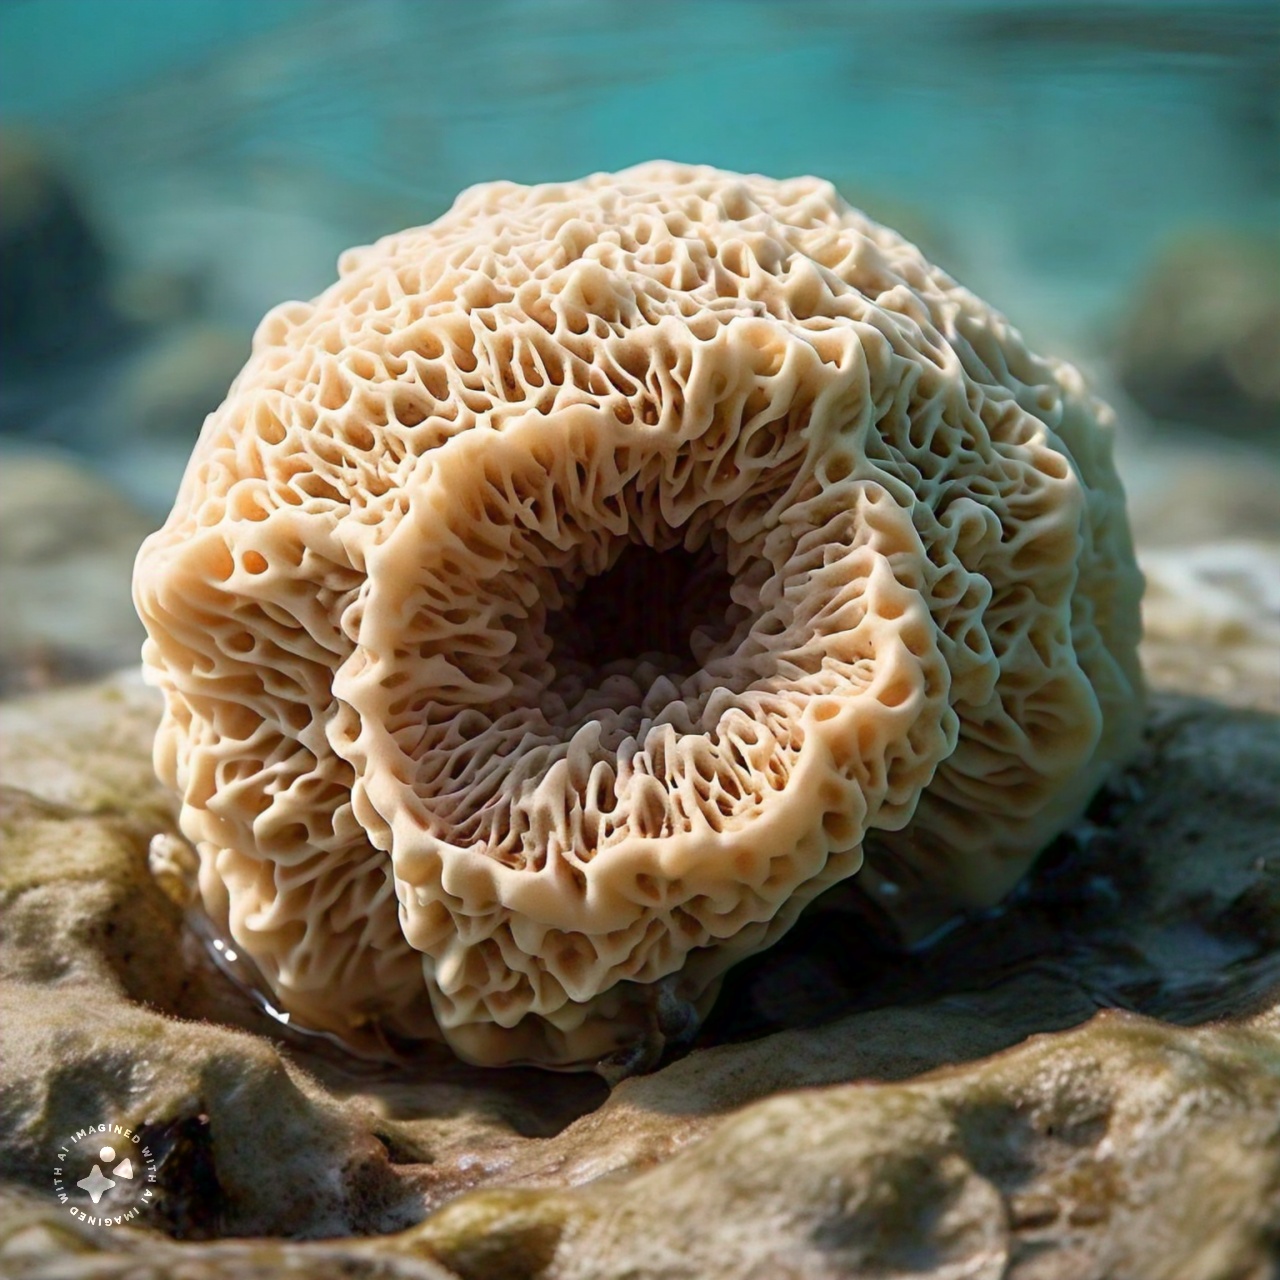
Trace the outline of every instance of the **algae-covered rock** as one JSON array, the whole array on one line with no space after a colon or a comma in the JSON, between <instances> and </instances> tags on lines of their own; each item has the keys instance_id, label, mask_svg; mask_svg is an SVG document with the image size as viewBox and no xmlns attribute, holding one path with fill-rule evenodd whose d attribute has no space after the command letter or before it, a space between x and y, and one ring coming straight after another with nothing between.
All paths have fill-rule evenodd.
<instances>
[{"instance_id":1,"label":"algae-covered rock","mask_svg":"<svg viewBox=\"0 0 1280 1280\"><path fill-rule=\"evenodd\" d=\"M182 914L147 871L150 831L145 817L107 808L79 810L6 787L0 793L0 837L5 842L0 885L4 927L0 940L0 1022L6 1028L0 1106L6 1176L26 1186L48 1189L53 1155L79 1128L101 1122L130 1126L158 1154L160 1198L156 1219L190 1234L279 1230L308 1225L313 1232L381 1229L414 1216L365 1117L328 1096L280 1057L268 1039L221 1026L164 1016L163 1010L201 1006L201 973L182 964Z\"/></svg>"},{"instance_id":2,"label":"algae-covered rock","mask_svg":"<svg viewBox=\"0 0 1280 1280\"><path fill-rule=\"evenodd\" d=\"M1079 1031L1034 1039L997 1057L903 1084L862 1084L782 1093L728 1117L704 1140L653 1169L575 1189L513 1196L508 1190L482 1191L460 1199L402 1238L471 1280L501 1276L648 1276L697 1279L748 1276L961 1276L984 1280L1010 1275L1191 1276L1263 1274L1280 1238L1280 1053L1274 1020L1238 1028L1189 1032L1125 1014L1103 1013ZM519 1257L540 1260L520 1270Z\"/></svg>"},{"instance_id":3,"label":"algae-covered rock","mask_svg":"<svg viewBox=\"0 0 1280 1280\"><path fill-rule=\"evenodd\" d=\"M5 1043L0 1065L0 1273L23 1277L334 1275L475 1278L889 1276L1054 1278L1271 1276L1280 1256L1280 718L1207 700L1215 662L1230 674L1230 700L1268 706L1261 678L1271 578L1264 556L1225 606L1206 597L1149 612L1148 669L1159 689L1140 756L999 910L955 920L911 952L895 945L867 895L840 891L821 899L778 948L731 973L720 1007L692 1053L608 1091L597 1078L467 1068L441 1052L370 1064L276 1020L249 987L253 975L206 945L185 914L184 851L147 758L158 702L134 675L0 706L0 990ZM120 1123L141 1133L157 1165L156 1195L132 1225L93 1226L87 1196L60 1204L51 1177L59 1143L92 1122ZM1174 597L1206 577L1190 563L1158 579ZM1201 660L1174 659L1186 625Z\"/></svg>"}]
</instances>

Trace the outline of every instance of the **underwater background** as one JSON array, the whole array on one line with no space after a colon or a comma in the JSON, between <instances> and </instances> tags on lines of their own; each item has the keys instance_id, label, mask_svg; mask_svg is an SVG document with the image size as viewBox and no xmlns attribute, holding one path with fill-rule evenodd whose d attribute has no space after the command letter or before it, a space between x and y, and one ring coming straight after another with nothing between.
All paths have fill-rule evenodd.
<instances>
[{"instance_id":1,"label":"underwater background","mask_svg":"<svg viewBox=\"0 0 1280 1280\"><path fill-rule=\"evenodd\" d=\"M831 179L848 199L918 242L929 256L1011 317L1037 348L1104 365L1149 415L1255 442L1280 435L1280 257L1280 7L1271 0L1043 4L1020 0L705 0L638 4L601 0L6 0L0 7L3 372L0 425L5 444L42 442L86 457L156 516L164 514L198 427L244 359L254 324L277 301L314 296L332 280L341 249L438 216L461 188L484 179L559 180L659 157L782 176L811 173Z\"/></svg>"}]
</instances>

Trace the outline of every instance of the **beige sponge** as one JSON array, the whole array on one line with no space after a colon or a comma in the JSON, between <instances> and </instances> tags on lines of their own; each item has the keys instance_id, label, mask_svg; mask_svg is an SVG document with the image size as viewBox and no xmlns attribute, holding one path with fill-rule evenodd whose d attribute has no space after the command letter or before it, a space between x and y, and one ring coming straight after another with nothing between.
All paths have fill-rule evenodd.
<instances>
[{"instance_id":1,"label":"beige sponge","mask_svg":"<svg viewBox=\"0 0 1280 1280\"><path fill-rule=\"evenodd\" d=\"M262 322L249 363L203 431L169 522L143 546L134 582L150 673L167 697L156 767L181 796L183 829L200 850L203 901L298 1020L357 1040L366 1030L444 1039L472 1061L582 1065L651 1037L671 1001L703 1012L729 964L774 942L818 891L858 871L868 831L941 895L968 904L997 900L1131 746L1137 733L1139 590L1103 409L1069 367L1032 356L1004 319L812 177L781 182L665 163L564 185L473 187L437 222L343 256L339 282L313 303L280 306Z\"/></svg>"}]
</instances>

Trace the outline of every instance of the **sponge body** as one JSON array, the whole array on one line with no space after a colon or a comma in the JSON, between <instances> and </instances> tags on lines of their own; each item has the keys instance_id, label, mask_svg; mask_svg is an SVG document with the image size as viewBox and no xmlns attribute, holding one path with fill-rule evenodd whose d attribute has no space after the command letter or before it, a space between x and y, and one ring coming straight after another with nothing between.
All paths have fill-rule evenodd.
<instances>
[{"instance_id":1,"label":"sponge body","mask_svg":"<svg viewBox=\"0 0 1280 1280\"><path fill-rule=\"evenodd\" d=\"M996 901L1134 743L1141 693L1135 658L1140 590L1108 439L1109 416L1070 367L1033 356L1005 320L814 178L784 182L657 163L554 187L490 184L467 191L440 221L343 256L338 283L313 303L278 307L260 325L251 360L203 431L170 519L140 552L134 594L150 635L144 660L167 697L156 767L181 796L183 829L200 850L203 901L297 1018L354 1039L379 1027L410 1038L441 1036L475 1062L586 1063L647 1035L658 983L703 1010L728 964L771 943L819 891L857 871L868 832L945 899L972 904ZM602 656L581 620L630 556L678 559L680 584L651 602L666 618L656 650Z\"/></svg>"}]
</instances>

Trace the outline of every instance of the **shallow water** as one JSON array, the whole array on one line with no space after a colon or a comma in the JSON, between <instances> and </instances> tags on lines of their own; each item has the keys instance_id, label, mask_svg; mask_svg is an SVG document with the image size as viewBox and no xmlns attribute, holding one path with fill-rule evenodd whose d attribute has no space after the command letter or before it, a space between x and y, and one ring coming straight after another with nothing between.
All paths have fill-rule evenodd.
<instances>
[{"instance_id":1,"label":"shallow water","mask_svg":"<svg viewBox=\"0 0 1280 1280\"><path fill-rule=\"evenodd\" d=\"M9 154L18 146L69 185L81 223L14 259L23 271L83 273L63 314L8 317L0 432L7 441L46 441L87 456L161 514L199 425L243 357L253 325L270 304L322 290L343 247L437 216L463 186L499 177L528 182L565 178L661 156L777 175L813 172L904 233L1048 347L1086 358L1106 356L1140 279L1168 243L1199 229L1223 237L1280 224L1280 10L1268 0L1043 4L1020 0L705 1L637 6L587 0L476 4L383 0L348 5L319 0L190 0L12 1L0 10L0 122ZM78 233L103 250L101 270L67 245ZM66 368L66 326L74 326L74 368ZM43 343L13 345L46 322Z\"/></svg>"}]
</instances>

